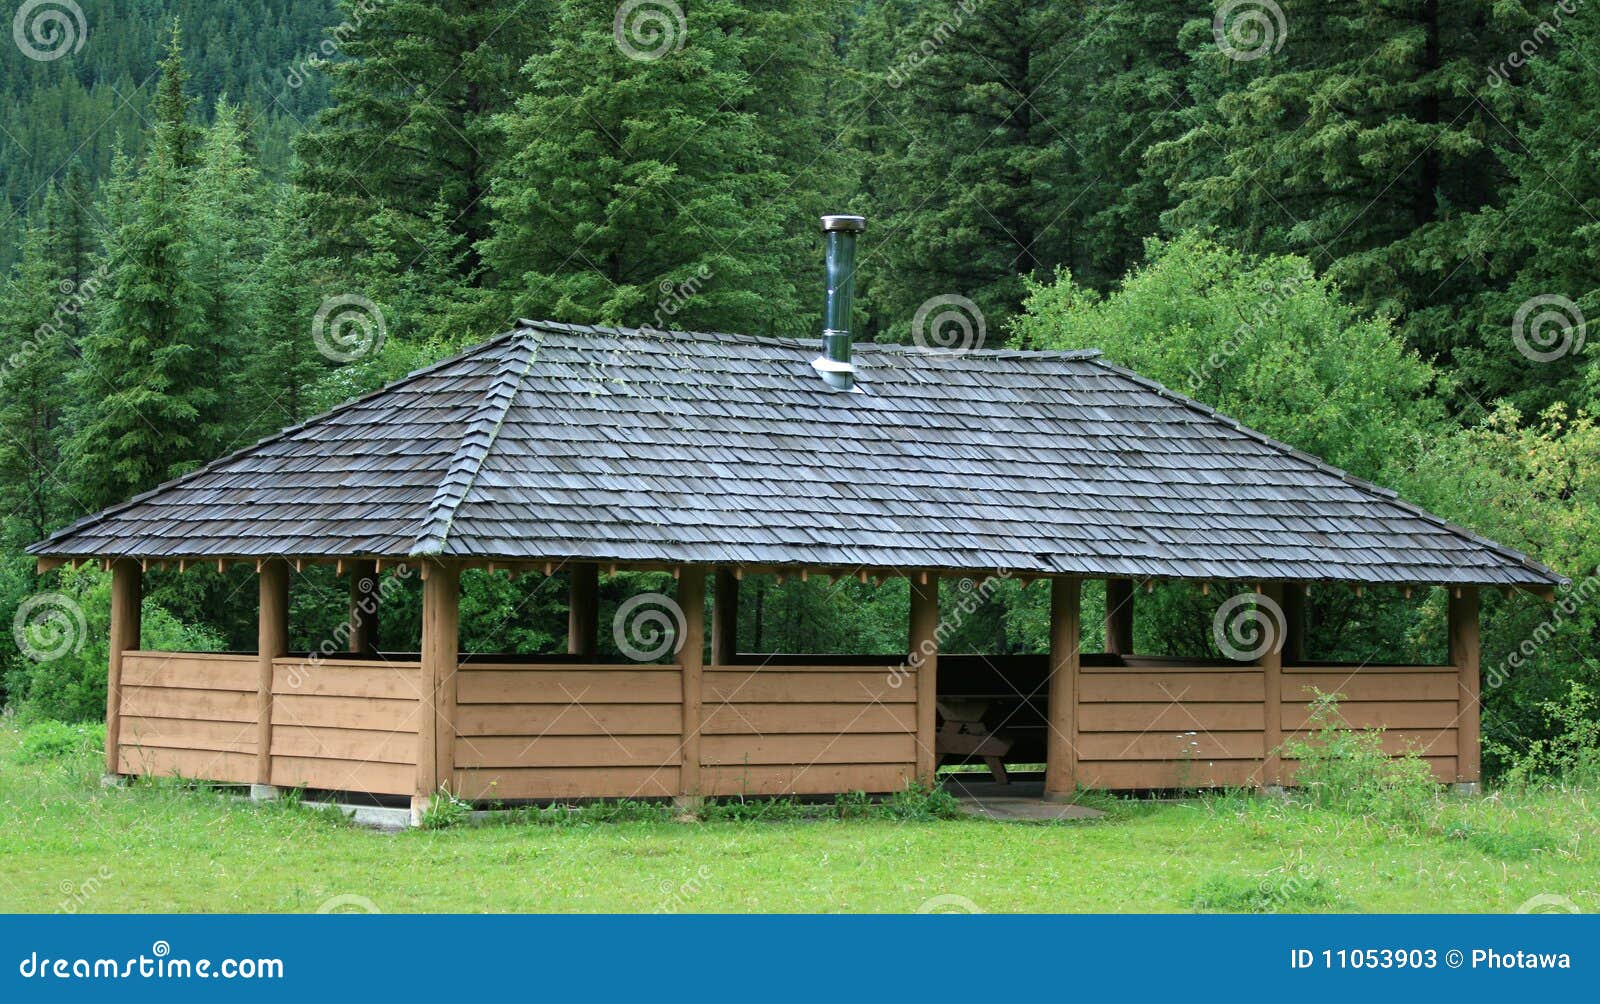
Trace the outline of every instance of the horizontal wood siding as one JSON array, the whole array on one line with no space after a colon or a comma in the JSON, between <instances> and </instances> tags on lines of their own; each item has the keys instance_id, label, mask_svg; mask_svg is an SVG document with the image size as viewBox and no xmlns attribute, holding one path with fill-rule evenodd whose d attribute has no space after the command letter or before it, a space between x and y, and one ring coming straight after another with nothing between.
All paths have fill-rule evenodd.
<instances>
[{"instance_id":1,"label":"horizontal wood siding","mask_svg":"<svg viewBox=\"0 0 1600 1004\"><path fill-rule=\"evenodd\" d=\"M414 789L421 678L420 663L346 659L313 661L297 656L274 660L271 747L271 781L275 786L394 795L408 794Z\"/></svg>"},{"instance_id":2,"label":"horizontal wood siding","mask_svg":"<svg viewBox=\"0 0 1600 1004\"><path fill-rule=\"evenodd\" d=\"M859 790L876 793L898 791L916 774L915 672L879 665L785 665L778 667L708 667L704 675L700 794L716 796L826 794Z\"/></svg>"},{"instance_id":3,"label":"horizontal wood siding","mask_svg":"<svg viewBox=\"0 0 1600 1004\"><path fill-rule=\"evenodd\" d=\"M681 679L677 667L555 665L473 662L458 671L455 758L457 792L472 799L552 799L665 797L677 794L682 737Z\"/></svg>"},{"instance_id":4,"label":"horizontal wood siding","mask_svg":"<svg viewBox=\"0 0 1600 1004\"><path fill-rule=\"evenodd\" d=\"M1083 667L1078 712L1080 782L1089 787L1124 789L1252 785L1260 783L1261 759L1266 755L1264 691L1262 671L1252 666L1223 666L1135 659L1126 667ZM1340 703L1341 718L1349 728L1383 728L1383 748L1392 755L1417 747L1441 781L1454 780L1458 750L1456 684L1454 667L1404 666L1342 666L1323 664L1283 668L1282 699L1276 712L1285 742L1309 736L1309 701L1316 690L1344 695ZM1293 782L1295 761L1284 761L1284 781Z\"/></svg>"},{"instance_id":5,"label":"horizontal wood siding","mask_svg":"<svg viewBox=\"0 0 1600 1004\"><path fill-rule=\"evenodd\" d=\"M1306 738L1310 733L1310 701L1317 691L1341 695L1339 710L1341 721L1350 728L1382 728L1384 750L1394 756L1413 748L1421 752L1440 782L1456 781L1458 745L1457 669L1452 666L1349 666L1310 665L1303 667L1285 667L1283 678L1283 702L1280 710L1285 742ZM1285 776L1292 778L1296 762L1285 759Z\"/></svg>"},{"instance_id":6,"label":"horizontal wood siding","mask_svg":"<svg viewBox=\"0 0 1600 1004\"><path fill-rule=\"evenodd\" d=\"M1121 667L1082 667L1079 683L1078 729L1079 783L1089 787L1128 789L1243 785L1255 782L1265 751L1264 681L1260 668L1186 663Z\"/></svg>"},{"instance_id":7,"label":"horizontal wood siding","mask_svg":"<svg viewBox=\"0 0 1600 1004\"><path fill-rule=\"evenodd\" d=\"M259 728L256 709L257 661L254 655L130 651L123 655L118 763L122 773L235 783L253 782Z\"/></svg>"}]
</instances>

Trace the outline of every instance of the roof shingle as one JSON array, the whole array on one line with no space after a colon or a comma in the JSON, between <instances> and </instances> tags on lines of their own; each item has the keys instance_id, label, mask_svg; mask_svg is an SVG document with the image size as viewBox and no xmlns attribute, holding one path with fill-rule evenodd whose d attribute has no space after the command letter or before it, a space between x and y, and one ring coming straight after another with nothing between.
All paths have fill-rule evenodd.
<instances>
[{"instance_id":1,"label":"roof shingle","mask_svg":"<svg viewBox=\"0 0 1600 1004\"><path fill-rule=\"evenodd\" d=\"M831 392L810 367L817 343L715 334L665 333L528 322L514 331L76 524L29 549L40 555L165 558L359 555L956 569L1171 578L1551 585L1560 577L1510 550L1469 533L1088 352L931 353L898 346L857 345L858 393Z\"/></svg>"}]
</instances>

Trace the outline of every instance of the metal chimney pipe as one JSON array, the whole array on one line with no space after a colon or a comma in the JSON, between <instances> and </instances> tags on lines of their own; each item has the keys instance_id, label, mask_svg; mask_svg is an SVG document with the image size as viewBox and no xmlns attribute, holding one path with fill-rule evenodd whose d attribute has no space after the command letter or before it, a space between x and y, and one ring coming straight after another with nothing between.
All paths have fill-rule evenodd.
<instances>
[{"instance_id":1,"label":"metal chimney pipe","mask_svg":"<svg viewBox=\"0 0 1600 1004\"><path fill-rule=\"evenodd\" d=\"M851 390L855 384L852 350L851 316L853 312L856 235L865 230L865 217L851 215L828 215L821 218L825 242L826 266L826 293L822 355L812 363L828 385L839 390Z\"/></svg>"}]
</instances>

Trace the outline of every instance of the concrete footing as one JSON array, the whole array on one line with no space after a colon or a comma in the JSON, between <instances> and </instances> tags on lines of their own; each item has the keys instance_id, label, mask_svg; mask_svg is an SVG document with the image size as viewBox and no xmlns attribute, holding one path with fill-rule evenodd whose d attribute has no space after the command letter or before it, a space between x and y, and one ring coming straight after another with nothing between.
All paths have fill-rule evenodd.
<instances>
[{"instance_id":1,"label":"concrete footing","mask_svg":"<svg viewBox=\"0 0 1600 1004\"><path fill-rule=\"evenodd\" d=\"M279 789L272 785L250 784L249 797L251 801L258 802L274 801L278 799L280 794Z\"/></svg>"},{"instance_id":2,"label":"concrete footing","mask_svg":"<svg viewBox=\"0 0 1600 1004\"><path fill-rule=\"evenodd\" d=\"M1066 792L1060 792L1044 791L1040 798L1041 802L1053 804L1070 804L1078 801L1078 794L1076 791Z\"/></svg>"},{"instance_id":3,"label":"concrete footing","mask_svg":"<svg viewBox=\"0 0 1600 1004\"><path fill-rule=\"evenodd\" d=\"M1461 797L1476 797L1481 795L1481 782L1458 782L1450 785L1451 794Z\"/></svg>"}]
</instances>

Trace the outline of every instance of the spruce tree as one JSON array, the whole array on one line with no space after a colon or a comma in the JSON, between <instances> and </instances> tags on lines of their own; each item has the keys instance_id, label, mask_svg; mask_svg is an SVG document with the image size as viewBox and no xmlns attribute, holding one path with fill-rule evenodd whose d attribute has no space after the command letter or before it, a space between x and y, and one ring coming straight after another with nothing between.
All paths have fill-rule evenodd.
<instances>
[{"instance_id":1,"label":"spruce tree","mask_svg":"<svg viewBox=\"0 0 1600 1004\"><path fill-rule=\"evenodd\" d=\"M1377 5L1356 0L1285 0L1259 45L1246 34L1220 45L1210 22L1197 20L1183 30L1194 70L1189 83L1196 100L1183 135L1151 151L1161 170L1167 171L1179 201L1167 218L1172 227L1205 227L1244 250L1303 255L1335 278L1360 307L1397 316L1409 343L1431 359L1457 364L1465 332L1452 318L1481 288L1474 268L1461 268L1470 214L1500 200L1508 174L1495 149L1503 127L1478 98L1488 70L1515 48L1525 16L1520 4L1448 4L1419 0Z\"/></svg>"},{"instance_id":2,"label":"spruce tree","mask_svg":"<svg viewBox=\"0 0 1600 1004\"><path fill-rule=\"evenodd\" d=\"M189 170L183 165L190 122L174 117L162 117L147 140L148 154L135 179L112 186L106 216L114 228L107 234L109 274L104 299L85 340L76 388L80 411L71 450L79 501L91 509L103 507L156 485L210 458L224 442L221 414L224 397L214 367L218 353L205 326L200 298L191 280L189 232ZM183 79L181 54L172 52L163 64L163 94L171 94L167 78ZM176 117L183 102L168 101L167 112Z\"/></svg>"},{"instance_id":3,"label":"spruce tree","mask_svg":"<svg viewBox=\"0 0 1600 1004\"><path fill-rule=\"evenodd\" d=\"M312 338L313 318L322 300L320 285L333 262L317 257L311 228L313 214L306 194L290 189L279 193L266 233L266 252L250 284L249 338L250 353L241 390L245 403L243 436L256 438L302 421L315 412L318 383L329 363L319 354Z\"/></svg>"},{"instance_id":4,"label":"spruce tree","mask_svg":"<svg viewBox=\"0 0 1600 1004\"><path fill-rule=\"evenodd\" d=\"M553 47L528 61L523 96L505 122L509 154L494 188L495 232L482 248L506 289L504 313L572 321L800 334L796 280L773 249L781 245L786 225L800 215L756 114L739 109L753 98L743 11L725 0L695 5L692 18L665 27L663 35L621 42L613 35L612 4L604 0L578 0L564 5L553 27Z\"/></svg>"},{"instance_id":5,"label":"spruce tree","mask_svg":"<svg viewBox=\"0 0 1600 1004\"><path fill-rule=\"evenodd\" d=\"M0 511L6 514L0 529L0 542L17 548L44 537L71 509L61 464L62 421L68 397L64 378L69 366L73 319L77 311L79 290L67 285L72 252L62 233L52 225L60 216L51 214L25 231L16 274L0 299ZM59 211L59 203L52 198L50 208Z\"/></svg>"},{"instance_id":6,"label":"spruce tree","mask_svg":"<svg viewBox=\"0 0 1600 1004\"><path fill-rule=\"evenodd\" d=\"M376 5L362 0L341 0L342 24L328 40L338 48L338 58L317 61L306 72L331 79L332 102L295 141L299 182L320 196L319 227L336 253L346 259L363 250L363 222L386 210L416 225L417 233L400 266L420 251L430 206L442 199L451 229L467 249L456 281L479 286L485 279L474 246L489 233L486 193L500 156L501 142L493 117L509 110L519 68L539 44L551 16L549 0L529 0L512 12L473 0L400 0Z\"/></svg>"},{"instance_id":7,"label":"spruce tree","mask_svg":"<svg viewBox=\"0 0 1600 1004\"><path fill-rule=\"evenodd\" d=\"M236 401L235 381L241 359L248 355L251 330L249 284L263 253L263 214L265 190L246 147L238 107L219 98L211 126L204 131L188 199L187 265L199 309L199 319L212 357L200 363L226 393L224 401Z\"/></svg>"},{"instance_id":8,"label":"spruce tree","mask_svg":"<svg viewBox=\"0 0 1600 1004\"><path fill-rule=\"evenodd\" d=\"M863 257L863 267L881 270L873 280L874 306L889 337L901 342L914 336L913 321L921 305L933 297L961 296L973 301L983 316L989 344L1000 341L1006 319L1018 309L1024 292L1022 276L1047 273L1071 258L1076 237L1059 227L1069 203L1070 118L1052 105L1071 104L1055 96L1073 78L1070 60L1083 15L1077 5L1030 0L998 0L981 4L926 5L902 31L896 47L903 54L898 63L900 145L884 164L883 184L903 193L901 204L879 231L878 250Z\"/></svg>"}]
</instances>

